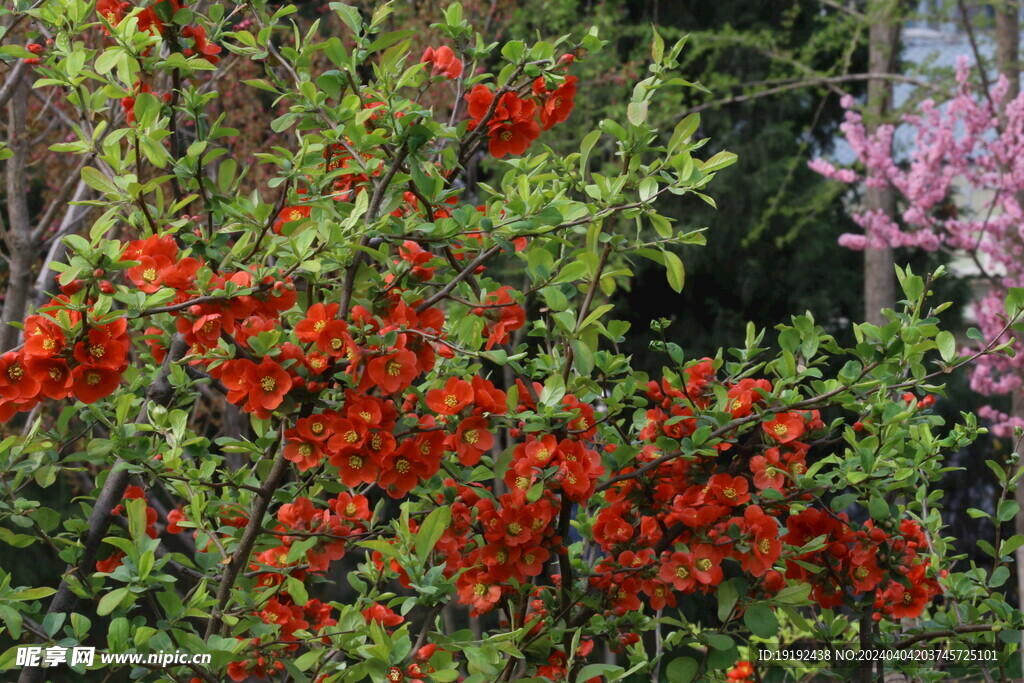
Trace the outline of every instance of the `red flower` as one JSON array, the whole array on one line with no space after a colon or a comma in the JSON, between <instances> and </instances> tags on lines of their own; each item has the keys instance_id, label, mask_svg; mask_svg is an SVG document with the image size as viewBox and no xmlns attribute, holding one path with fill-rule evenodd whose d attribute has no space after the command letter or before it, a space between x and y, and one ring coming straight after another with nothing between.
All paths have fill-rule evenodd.
<instances>
[{"instance_id":1,"label":"red flower","mask_svg":"<svg viewBox=\"0 0 1024 683\"><path fill-rule=\"evenodd\" d=\"M304 220L310 217L311 210L310 206L299 205L297 206L288 206L283 208L273 226L274 232L279 235L284 235L284 228L286 224Z\"/></svg>"},{"instance_id":2,"label":"red flower","mask_svg":"<svg viewBox=\"0 0 1024 683\"><path fill-rule=\"evenodd\" d=\"M304 472L319 465L322 459L322 455L319 443L300 440L289 441L283 452L284 457L288 460L295 463L300 472Z\"/></svg>"},{"instance_id":3,"label":"red flower","mask_svg":"<svg viewBox=\"0 0 1024 683\"><path fill-rule=\"evenodd\" d=\"M489 425L487 419L480 417L470 417L461 422L454 436L455 447L460 463L466 466L474 466L478 464L483 453L490 450L494 443L494 436L488 431Z\"/></svg>"},{"instance_id":4,"label":"red flower","mask_svg":"<svg viewBox=\"0 0 1024 683\"><path fill-rule=\"evenodd\" d=\"M369 607L361 612L367 623L376 622L389 627L400 625L405 620L401 616L385 606L375 602Z\"/></svg>"},{"instance_id":5,"label":"red flower","mask_svg":"<svg viewBox=\"0 0 1024 683\"><path fill-rule=\"evenodd\" d=\"M32 357L54 357L63 351L65 343L64 333L56 323L41 315L34 315L26 318L24 335L25 339L25 354Z\"/></svg>"},{"instance_id":6,"label":"red flower","mask_svg":"<svg viewBox=\"0 0 1024 683\"><path fill-rule=\"evenodd\" d=\"M553 91L549 92L545 89L543 79L539 78L534 82L533 89L535 94L544 98L540 111L540 119L544 130L549 130L554 124L566 121L574 106L574 100L578 78L570 75L566 77L565 82Z\"/></svg>"},{"instance_id":7,"label":"red flower","mask_svg":"<svg viewBox=\"0 0 1024 683\"><path fill-rule=\"evenodd\" d=\"M97 572L110 573L123 564L124 552L118 551L105 559L97 561L95 565Z\"/></svg>"},{"instance_id":8,"label":"red flower","mask_svg":"<svg viewBox=\"0 0 1024 683\"><path fill-rule=\"evenodd\" d=\"M919 617L930 598L928 588L921 584L912 584L909 588L894 582L884 595L887 604L892 607L892 616L897 619Z\"/></svg>"},{"instance_id":9,"label":"red flower","mask_svg":"<svg viewBox=\"0 0 1024 683\"><path fill-rule=\"evenodd\" d=\"M266 356L259 365L253 363L246 370L246 378L249 385L247 410L252 409L258 416L262 413L268 413L281 405L285 395L292 387L292 380L290 375L276 362Z\"/></svg>"},{"instance_id":10,"label":"red flower","mask_svg":"<svg viewBox=\"0 0 1024 683\"><path fill-rule=\"evenodd\" d=\"M702 544L697 546L693 554L693 563L694 577L698 582L707 586L712 586L717 585L722 581L723 573L715 549L711 546Z\"/></svg>"},{"instance_id":11,"label":"red flower","mask_svg":"<svg viewBox=\"0 0 1024 683\"><path fill-rule=\"evenodd\" d=\"M104 367L82 365L75 368L72 373L71 394L84 403L91 404L113 393L121 382L121 372Z\"/></svg>"},{"instance_id":12,"label":"red flower","mask_svg":"<svg viewBox=\"0 0 1024 683\"><path fill-rule=\"evenodd\" d=\"M348 324L342 320L329 320L321 329L316 340L317 348L323 353L332 357L340 357L349 353L353 343L348 333ZM316 328L316 321L312 327Z\"/></svg>"},{"instance_id":13,"label":"red flower","mask_svg":"<svg viewBox=\"0 0 1024 683\"><path fill-rule=\"evenodd\" d=\"M550 556L550 552L543 546L534 546L521 551L516 561L516 564L521 573L527 576L539 576L543 571L544 562L547 562Z\"/></svg>"},{"instance_id":14,"label":"red flower","mask_svg":"<svg viewBox=\"0 0 1024 683\"><path fill-rule=\"evenodd\" d=\"M52 399L59 400L67 398L72 380L72 374L65 361L59 358L35 357L29 357L25 362L25 368L40 384L40 393Z\"/></svg>"},{"instance_id":15,"label":"red flower","mask_svg":"<svg viewBox=\"0 0 1024 683\"><path fill-rule=\"evenodd\" d=\"M696 585L696 578L693 566L693 557L691 553L673 552L668 561L663 562L659 571L659 578L667 583L673 584L674 589L685 593L693 591Z\"/></svg>"},{"instance_id":16,"label":"red flower","mask_svg":"<svg viewBox=\"0 0 1024 683\"><path fill-rule=\"evenodd\" d=\"M530 143L539 136L540 127L535 119L536 104L531 100L523 100L514 93L508 92L503 94L488 122L489 152L496 158L500 158L510 153L518 155L526 151ZM494 95L487 86L481 84L474 87L466 97L471 120L468 127L472 130L476 129L487 114L494 100Z\"/></svg>"},{"instance_id":17,"label":"red flower","mask_svg":"<svg viewBox=\"0 0 1024 683\"><path fill-rule=\"evenodd\" d=\"M310 307L305 318L296 324L295 328L296 338L305 343L315 343L329 323L334 320L339 308L339 304L329 304L317 303Z\"/></svg>"},{"instance_id":18,"label":"red flower","mask_svg":"<svg viewBox=\"0 0 1024 683\"><path fill-rule=\"evenodd\" d=\"M463 64L455 55L451 48L447 46L442 46L436 49L429 47L425 50L421 58L421 63L428 63L432 65L432 76L442 75L448 79L455 79L461 76L463 71Z\"/></svg>"},{"instance_id":19,"label":"red flower","mask_svg":"<svg viewBox=\"0 0 1024 683\"><path fill-rule=\"evenodd\" d=\"M0 356L0 396L9 401L20 403L28 401L36 397L40 390L40 383L35 374L26 367L23 353L10 351Z\"/></svg>"},{"instance_id":20,"label":"red flower","mask_svg":"<svg viewBox=\"0 0 1024 683\"><path fill-rule=\"evenodd\" d=\"M442 415L455 415L472 402L474 397L472 386L466 381L456 377L450 377L443 389L434 389L427 392L425 401L428 407L436 413Z\"/></svg>"},{"instance_id":21,"label":"red flower","mask_svg":"<svg viewBox=\"0 0 1024 683\"><path fill-rule=\"evenodd\" d=\"M399 349L394 352L376 357L369 361L367 365L366 376L371 383L381 388L386 393L394 393L406 389L418 374L416 354L404 349Z\"/></svg>"},{"instance_id":22,"label":"red flower","mask_svg":"<svg viewBox=\"0 0 1024 683\"><path fill-rule=\"evenodd\" d=\"M486 331L488 337L484 348L489 351L495 344L503 344L508 341L510 332L520 328L525 324L525 313L512 296L513 289L508 286L503 286L494 292L487 294L484 298L483 305L474 310L474 314L484 316L488 321Z\"/></svg>"},{"instance_id":23,"label":"red flower","mask_svg":"<svg viewBox=\"0 0 1024 683\"><path fill-rule=\"evenodd\" d=\"M401 498L414 488L421 480L433 476L438 470L440 466L440 458L432 459L426 459L414 440L405 440L399 448L394 450L380 460L381 471L378 483L392 498Z\"/></svg>"},{"instance_id":24,"label":"red flower","mask_svg":"<svg viewBox=\"0 0 1024 683\"><path fill-rule=\"evenodd\" d=\"M87 342L78 342L75 346L74 354L77 361L83 364L113 369L121 369L125 365L129 346L129 342L126 330L127 323L125 318L118 318L115 322L89 329Z\"/></svg>"},{"instance_id":25,"label":"red flower","mask_svg":"<svg viewBox=\"0 0 1024 683\"><path fill-rule=\"evenodd\" d=\"M368 522L370 517L370 513L368 500L365 496L359 495L352 495L346 492L342 492L333 500L329 504L332 510L340 517L348 521L352 521L362 524Z\"/></svg>"},{"instance_id":26,"label":"red flower","mask_svg":"<svg viewBox=\"0 0 1024 683\"><path fill-rule=\"evenodd\" d=\"M342 483L351 488L363 484L376 482L379 468L374 460L359 453L353 453L346 455L331 456L330 462L338 468Z\"/></svg>"},{"instance_id":27,"label":"red flower","mask_svg":"<svg viewBox=\"0 0 1024 683\"><path fill-rule=\"evenodd\" d=\"M521 155L527 150L531 142L539 136L539 125L531 118L527 120L512 121L492 126L489 135L489 144L488 148L492 156L496 158L501 158L509 154L516 155Z\"/></svg>"},{"instance_id":28,"label":"red flower","mask_svg":"<svg viewBox=\"0 0 1024 683\"><path fill-rule=\"evenodd\" d=\"M708 492L717 501L724 505L735 506L747 503L750 499L747 480L741 476L733 477L724 473L713 475L708 483Z\"/></svg>"},{"instance_id":29,"label":"red flower","mask_svg":"<svg viewBox=\"0 0 1024 683\"><path fill-rule=\"evenodd\" d=\"M789 412L776 415L775 419L771 421L762 423L762 427L765 433L780 443L787 443L796 440L804 433L805 425L803 418L797 413L793 412Z\"/></svg>"},{"instance_id":30,"label":"red flower","mask_svg":"<svg viewBox=\"0 0 1024 683\"><path fill-rule=\"evenodd\" d=\"M750 461L750 470L754 474L753 481L758 489L772 488L781 491L785 481L785 471L780 461L780 454L778 448L770 448L765 451L765 455L753 456Z\"/></svg>"},{"instance_id":31,"label":"red flower","mask_svg":"<svg viewBox=\"0 0 1024 683\"><path fill-rule=\"evenodd\" d=\"M219 59L218 54L222 51L221 47L207 41L205 33L205 28L201 26L185 26L181 32L181 36L185 38L192 38L194 42L194 49L186 49L182 52L187 56L197 53L212 64L218 63Z\"/></svg>"},{"instance_id":32,"label":"red flower","mask_svg":"<svg viewBox=\"0 0 1024 683\"><path fill-rule=\"evenodd\" d=\"M733 668L728 671L727 676L728 680L734 683L745 683L754 675L753 667L749 661L738 661Z\"/></svg>"},{"instance_id":33,"label":"red flower","mask_svg":"<svg viewBox=\"0 0 1024 683\"><path fill-rule=\"evenodd\" d=\"M177 524L182 521L187 521L187 519L180 508L176 508L176 509L169 511L167 515L167 521L166 532L174 534L181 533L184 529Z\"/></svg>"},{"instance_id":34,"label":"red flower","mask_svg":"<svg viewBox=\"0 0 1024 683\"><path fill-rule=\"evenodd\" d=\"M493 609L501 596L501 589L487 572L481 569L471 569L457 578L457 584L460 602L471 607L470 616L478 616Z\"/></svg>"}]
</instances>

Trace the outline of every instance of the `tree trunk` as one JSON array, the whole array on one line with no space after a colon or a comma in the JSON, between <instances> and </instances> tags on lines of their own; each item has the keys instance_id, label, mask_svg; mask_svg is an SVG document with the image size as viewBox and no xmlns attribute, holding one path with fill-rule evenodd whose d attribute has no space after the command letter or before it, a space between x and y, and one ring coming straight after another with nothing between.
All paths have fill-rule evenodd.
<instances>
[{"instance_id":1,"label":"tree trunk","mask_svg":"<svg viewBox=\"0 0 1024 683\"><path fill-rule=\"evenodd\" d=\"M1010 86L1005 101L1013 100L1020 92L1020 67L1019 60L1020 38L1019 18L1018 9L1015 3L1007 2L994 3L995 21L996 55L996 62L999 73L1007 77Z\"/></svg>"},{"instance_id":2,"label":"tree trunk","mask_svg":"<svg viewBox=\"0 0 1024 683\"><path fill-rule=\"evenodd\" d=\"M869 4L868 16L870 21L869 42L869 73L892 73L896 68L900 30L898 19L899 0L875 0ZM896 290L893 249L866 249L864 265L864 320L879 326L889 321L881 314L881 308L893 308L896 298ZM868 100L865 120L869 134L873 133L891 110L892 98L892 81L885 79L868 80ZM895 214L895 192L891 187L877 189L869 188L866 193L866 210L879 211L892 218Z\"/></svg>"},{"instance_id":3,"label":"tree trunk","mask_svg":"<svg viewBox=\"0 0 1024 683\"><path fill-rule=\"evenodd\" d=\"M15 85L15 91L8 103L8 145L13 154L6 162L6 196L8 207L8 220L4 237L9 259L9 274L2 314L0 318L0 350L7 351L16 346L21 332L8 323L23 321L32 278L31 270L35 260L35 249L31 242L31 229L25 180L28 150L27 111L27 94L25 80L21 78Z\"/></svg>"},{"instance_id":4,"label":"tree trunk","mask_svg":"<svg viewBox=\"0 0 1024 683\"><path fill-rule=\"evenodd\" d=\"M1005 2L992 3L995 16L996 62L999 73L1009 81L1009 87L1000 118L1005 124L1005 104L1017 97L1020 92L1020 63L1019 59L1020 41L1019 11L1015 3ZM1024 546L1015 550L1018 606L1024 605ZM1016 534L1024 534L1024 486L1018 485L1015 494L1016 501L1022 508L1016 516L1014 522ZM1012 395L1011 416L1024 418L1024 394L1019 390L1015 390ZM1024 667L1024 650L1021 654L1022 667ZM1017 196L1018 202L1023 201L1024 197Z\"/></svg>"}]
</instances>

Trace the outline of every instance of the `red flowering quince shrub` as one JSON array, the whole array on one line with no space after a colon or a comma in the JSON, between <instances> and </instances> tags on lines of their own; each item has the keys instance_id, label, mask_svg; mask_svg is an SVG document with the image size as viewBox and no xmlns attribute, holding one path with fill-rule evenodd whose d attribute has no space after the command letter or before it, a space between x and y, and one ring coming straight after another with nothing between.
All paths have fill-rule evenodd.
<instances>
[{"instance_id":1,"label":"red flowering quince shrub","mask_svg":"<svg viewBox=\"0 0 1024 683\"><path fill-rule=\"evenodd\" d=\"M117 665L113 675L138 680L448 681L785 680L811 665L773 663L762 655L799 640L906 648L971 639L1000 654L982 665L1002 672L1019 617L998 593L1016 537L1005 539L995 568L957 567L955 540L942 535L942 458L982 433L970 414L949 426L930 408L947 372L965 363L938 329L924 278L901 272L906 297L885 326L859 325L856 347L844 348L806 314L779 325L770 345L752 326L739 349L688 359L664 319L652 322L664 370L649 377L618 349L630 326L612 318L608 298L629 279L636 259L655 260L678 291L685 271L673 247L705 240L659 212L659 196L702 194L732 154L701 155L697 116L663 132L646 120L662 89L691 86L675 74L681 48L653 35L648 76L635 84L624 120L605 120L564 159L546 149L587 85L572 69L603 45L597 35L487 45L451 3L434 29L441 42L413 49L414 29L386 31L389 12L331 3L334 33L306 22L293 6L68 1L35 6L23 19L55 40L33 66L38 89L52 89L80 111L78 138L53 145L53 153L77 155L96 210L80 234L69 235L52 293L23 323L22 344L0 356L0 416L11 435L0 444L0 539L9 549L33 546L53 554L51 574L24 575L0 555L0 615L9 644L0 665L12 670L17 644L87 645L114 652L186 651L211 655L209 664ZM231 130L206 110L229 80L217 71L229 57L264 65L263 77L231 85L282 108L271 128L290 143L266 147L252 160L231 159ZM240 193L239 180L254 163L275 169L268 186ZM898 664L935 681L949 673L933 660ZM590 159L598 145L619 157L611 175ZM73 503L52 500L74 478L80 494ZM20 681L44 680L45 668L24 667ZM828 660L812 673L852 671Z\"/></svg>"}]
</instances>

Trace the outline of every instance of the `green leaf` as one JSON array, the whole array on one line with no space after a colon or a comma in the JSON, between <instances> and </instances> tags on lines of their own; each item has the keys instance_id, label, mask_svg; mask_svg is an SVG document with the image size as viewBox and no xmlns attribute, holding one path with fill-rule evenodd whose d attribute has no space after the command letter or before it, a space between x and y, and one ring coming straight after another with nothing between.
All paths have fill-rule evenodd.
<instances>
[{"instance_id":1,"label":"green leaf","mask_svg":"<svg viewBox=\"0 0 1024 683\"><path fill-rule=\"evenodd\" d=\"M98 169L88 166L82 168L81 173L82 180L90 187L106 194L119 194L119 189L101 173Z\"/></svg>"},{"instance_id":2,"label":"green leaf","mask_svg":"<svg viewBox=\"0 0 1024 683\"><path fill-rule=\"evenodd\" d=\"M699 669L697 661L688 657L681 657L673 660L669 663L665 670L669 683L689 683L694 680Z\"/></svg>"},{"instance_id":3,"label":"green leaf","mask_svg":"<svg viewBox=\"0 0 1024 683\"><path fill-rule=\"evenodd\" d=\"M598 140L602 134L600 130L593 130L584 137L581 143L581 150L579 164L580 173L581 177L586 177L586 172L588 168L589 157Z\"/></svg>"},{"instance_id":4,"label":"green leaf","mask_svg":"<svg viewBox=\"0 0 1024 683\"><path fill-rule=\"evenodd\" d=\"M329 5L331 9L335 11L345 24L357 35L361 33L362 23L362 19L358 8L346 4L341 2L331 2Z\"/></svg>"},{"instance_id":5,"label":"green leaf","mask_svg":"<svg viewBox=\"0 0 1024 683\"><path fill-rule=\"evenodd\" d=\"M727 151L723 151L716 154L703 163L700 168L705 174L723 169L735 163L737 159L737 155Z\"/></svg>"},{"instance_id":6,"label":"green leaf","mask_svg":"<svg viewBox=\"0 0 1024 683\"><path fill-rule=\"evenodd\" d=\"M96 610L96 614L103 616L110 614L115 609L128 594L130 590L126 587L122 587L113 590L104 595L100 600Z\"/></svg>"},{"instance_id":7,"label":"green leaf","mask_svg":"<svg viewBox=\"0 0 1024 683\"><path fill-rule=\"evenodd\" d=\"M627 117L630 123L637 126L641 126L647 119L648 114L649 102L645 100L638 102L631 102L627 108Z\"/></svg>"},{"instance_id":8,"label":"green leaf","mask_svg":"<svg viewBox=\"0 0 1024 683\"><path fill-rule=\"evenodd\" d=\"M15 591L6 597L6 599L16 601L30 601L44 598L56 593L56 589L49 587L37 587L35 588L24 588Z\"/></svg>"},{"instance_id":9,"label":"green leaf","mask_svg":"<svg viewBox=\"0 0 1024 683\"><path fill-rule=\"evenodd\" d=\"M443 506L435 509L429 514L420 526L417 532L415 542L415 549L417 556L421 561L426 562L427 557L438 541L443 535L451 520L451 511L449 507Z\"/></svg>"},{"instance_id":10,"label":"green leaf","mask_svg":"<svg viewBox=\"0 0 1024 683\"><path fill-rule=\"evenodd\" d=\"M306 604L309 600L308 593L303 582L296 578L290 576L285 579L285 589L297 605L302 606Z\"/></svg>"},{"instance_id":11,"label":"green leaf","mask_svg":"<svg viewBox=\"0 0 1024 683\"><path fill-rule=\"evenodd\" d=\"M1002 500L999 505L997 515L998 522L1006 522L1012 520L1020 510L1020 505L1013 499Z\"/></svg>"},{"instance_id":12,"label":"green leaf","mask_svg":"<svg viewBox=\"0 0 1024 683\"><path fill-rule=\"evenodd\" d=\"M685 278L685 268L679 256L672 252L664 250L662 252L666 269L666 274L669 285L674 291L679 292L683 289Z\"/></svg>"},{"instance_id":13,"label":"green leaf","mask_svg":"<svg viewBox=\"0 0 1024 683\"><path fill-rule=\"evenodd\" d=\"M1024 535L1015 535L1002 542L999 551L1000 556L1005 556L1011 554L1024 544Z\"/></svg>"},{"instance_id":14,"label":"green leaf","mask_svg":"<svg viewBox=\"0 0 1024 683\"><path fill-rule=\"evenodd\" d=\"M18 611L7 605L0 604L0 617L7 626L11 636L16 640L20 638L22 631L23 617Z\"/></svg>"},{"instance_id":15,"label":"green leaf","mask_svg":"<svg viewBox=\"0 0 1024 683\"><path fill-rule=\"evenodd\" d=\"M768 605L762 604L755 604L748 607L744 614L744 622L753 634L762 638L771 638L777 635L779 628L778 621L773 611Z\"/></svg>"},{"instance_id":16,"label":"green leaf","mask_svg":"<svg viewBox=\"0 0 1024 683\"><path fill-rule=\"evenodd\" d=\"M675 128L669 144L669 151L673 151L676 147L690 138L696 131L700 123L700 115L697 113L692 113L687 116L678 123Z\"/></svg>"},{"instance_id":17,"label":"green leaf","mask_svg":"<svg viewBox=\"0 0 1024 683\"><path fill-rule=\"evenodd\" d=\"M621 675L624 671L623 667L604 663L597 663L584 666L576 675L576 681L583 683L594 677L600 676Z\"/></svg>"},{"instance_id":18,"label":"green leaf","mask_svg":"<svg viewBox=\"0 0 1024 683\"><path fill-rule=\"evenodd\" d=\"M729 580L720 584L717 591L718 603L718 619L724 622L728 619L737 603L739 598L739 592L735 580Z\"/></svg>"},{"instance_id":19,"label":"green leaf","mask_svg":"<svg viewBox=\"0 0 1024 683\"><path fill-rule=\"evenodd\" d=\"M936 338L936 344L944 362L948 363L953 361L956 357L956 346L953 334L945 330L939 332Z\"/></svg>"},{"instance_id":20,"label":"green leaf","mask_svg":"<svg viewBox=\"0 0 1024 683\"><path fill-rule=\"evenodd\" d=\"M873 520L882 520L887 519L890 515L890 510L889 506L881 496L872 496L869 502L869 512Z\"/></svg>"}]
</instances>

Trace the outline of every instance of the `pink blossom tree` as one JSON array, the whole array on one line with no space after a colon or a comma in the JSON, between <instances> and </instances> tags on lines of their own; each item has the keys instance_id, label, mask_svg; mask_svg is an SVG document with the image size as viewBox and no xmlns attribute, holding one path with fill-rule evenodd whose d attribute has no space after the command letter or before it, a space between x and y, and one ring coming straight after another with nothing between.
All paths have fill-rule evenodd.
<instances>
[{"instance_id":1,"label":"pink blossom tree","mask_svg":"<svg viewBox=\"0 0 1024 683\"><path fill-rule=\"evenodd\" d=\"M825 176L851 185L863 182L869 188L894 187L902 202L901 222L878 211L859 211L852 216L865 233L842 235L839 244L858 251L889 246L968 254L990 286L973 306L981 335L974 340L980 347L1009 340L1005 312L1017 303L1017 288L1024 287L1024 120L1024 95L1008 98L1009 82L1003 75L989 87L972 85L968 59L961 58L956 69L956 93L947 102L923 101L917 114L902 117L912 142L906 152L893 145L897 126L886 124L870 134L850 95L842 99L847 118L841 129L857 157L858 170L837 167L822 159L812 160L809 167ZM1024 344L1015 342L1016 356L981 356L974 365L970 387L984 395L1012 395L1014 406L1024 406ZM994 434L1008 437L1015 427L1024 427L1024 418L1016 408L1008 414L986 405L979 413L991 422Z\"/></svg>"}]
</instances>

